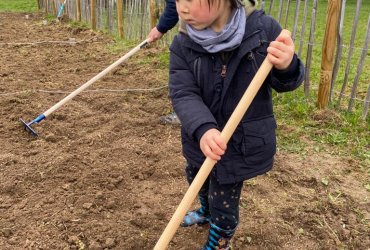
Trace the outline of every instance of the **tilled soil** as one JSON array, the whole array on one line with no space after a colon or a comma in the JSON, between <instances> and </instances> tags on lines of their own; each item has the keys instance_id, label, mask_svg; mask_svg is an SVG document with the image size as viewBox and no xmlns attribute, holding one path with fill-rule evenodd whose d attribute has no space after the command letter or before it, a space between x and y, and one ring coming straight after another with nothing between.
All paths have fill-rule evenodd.
<instances>
[{"instance_id":1,"label":"tilled soil","mask_svg":"<svg viewBox=\"0 0 370 250\"><path fill-rule=\"evenodd\" d=\"M39 124L33 125L41 136L35 138L22 129L19 118L30 121L111 64L127 51L112 52L113 40L103 34L54 22L45 22L40 14L30 13L26 14L0 13L0 249L152 249L172 216L188 187L184 177L179 128L159 123L159 117L171 111L166 85L167 72L158 55L166 50L152 46L144 49L92 86L87 91L80 94ZM369 193L364 186L369 176L360 170L356 159L313 152L294 154L278 150L274 169L267 174L245 182L240 207L241 221L233 241L234 249L370 249L370 206ZM189 228L179 228L168 249L200 249L207 237L207 225ZM149 65L142 62L149 59L154 62Z\"/></svg>"}]
</instances>

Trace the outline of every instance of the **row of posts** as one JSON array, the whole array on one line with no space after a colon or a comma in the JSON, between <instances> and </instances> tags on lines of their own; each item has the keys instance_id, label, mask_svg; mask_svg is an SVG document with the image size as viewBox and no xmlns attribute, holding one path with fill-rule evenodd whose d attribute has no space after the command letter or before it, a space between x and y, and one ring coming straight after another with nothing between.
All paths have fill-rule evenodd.
<instances>
[{"instance_id":1,"label":"row of posts","mask_svg":"<svg viewBox=\"0 0 370 250\"><path fill-rule=\"evenodd\" d=\"M341 7L341 0L328 0L326 27L322 50L322 57L320 75L320 79L317 103L317 106L322 109L328 107L330 96L330 90L332 82L334 61L336 45L338 34L338 29ZM118 34L120 38L125 38L124 29L123 0L116 0L117 14L117 24ZM158 19L157 6L156 0L148 0L150 4L150 27L154 27L156 24ZM97 0L90 0L91 22L91 26L94 31L97 27ZM86 0L75 0L76 8L76 21L81 21L81 2ZM38 0L39 8L42 1L46 10L49 10L49 0ZM57 12L55 2L58 1L62 4L65 0L58 0L54 1L51 1L53 6L51 7L55 13ZM307 85L304 90L306 92Z\"/></svg>"},{"instance_id":2,"label":"row of posts","mask_svg":"<svg viewBox=\"0 0 370 250\"><path fill-rule=\"evenodd\" d=\"M116 0L117 14L117 23L118 33L120 38L125 38L124 29L123 4L123 0ZM150 0L150 23L151 27L155 27L157 23L158 17L157 11L158 7L156 1L157 0ZM97 0L90 0L91 22L91 28L96 31L97 25ZM75 0L76 8L76 21L81 22L81 2L86 0ZM39 2L43 2L43 6L45 7L45 11L48 12L49 8L49 0L37 0L38 6L40 10L41 7ZM56 1L52 1L52 5L51 7L55 16L57 14L56 5ZM57 0L62 4L65 0Z\"/></svg>"}]
</instances>

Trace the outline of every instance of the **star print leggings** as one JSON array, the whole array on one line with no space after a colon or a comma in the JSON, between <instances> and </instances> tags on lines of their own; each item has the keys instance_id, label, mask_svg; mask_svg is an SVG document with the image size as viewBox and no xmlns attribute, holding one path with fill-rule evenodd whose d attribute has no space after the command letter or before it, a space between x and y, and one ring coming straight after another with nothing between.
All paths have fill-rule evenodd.
<instances>
[{"instance_id":1,"label":"star print leggings","mask_svg":"<svg viewBox=\"0 0 370 250\"><path fill-rule=\"evenodd\" d=\"M203 208L209 212L211 217L211 223L212 223L221 228L227 230L235 229L237 227L239 220L239 203L241 192L243 186L243 182L240 182L233 184L220 185L212 173L211 173L205 182L201 189L199 193L199 199ZM188 183L191 184L197 173L199 169L187 163L185 169Z\"/></svg>"}]
</instances>

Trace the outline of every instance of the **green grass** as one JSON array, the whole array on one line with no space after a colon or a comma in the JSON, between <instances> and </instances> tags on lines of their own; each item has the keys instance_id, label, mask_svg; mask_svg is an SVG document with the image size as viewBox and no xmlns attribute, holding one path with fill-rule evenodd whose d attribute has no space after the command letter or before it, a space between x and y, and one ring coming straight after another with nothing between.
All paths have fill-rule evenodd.
<instances>
[{"instance_id":1,"label":"green grass","mask_svg":"<svg viewBox=\"0 0 370 250\"><path fill-rule=\"evenodd\" d=\"M0 12L34 12L38 10L37 0L0 0Z\"/></svg>"},{"instance_id":2,"label":"green grass","mask_svg":"<svg viewBox=\"0 0 370 250\"><path fill-rule=\"evenodd\" d=\"M69 20L68 25L73 28L89 29L90 27L91 26L87 23L85 22L81 22L73 21L74 20L70 21ZM56 18L54 17L53 17L54 19Z\"/></svg>"},{"instance_id":3,"label":"green grass","mask_svg":"<svg viewBox=\"0 0 370 250\"><path fill-rule=\"evenodd\" d=\"M346 156L352 156L358 159L363 167L368 167L370 163L369 144L369 120L362 120L360 114L354 113L338 112L332 109L322 110L317 109L314 97L305 98L302 87L292 93L274 94L274 108L279 127L278 131L279 147L286 151L303 154L308 151L325 152L332 154Z\"/></svg>"},{"instance_id":4,"label":"green grass","mask_svg":"<svg viewBox=\"0 0 370 250\"><path fill-rule=\"evenodd\" d=\"M138 45L138 43L137 41L129 40L124 40L120 39L118 36L113 38L115 38L115 43L110 43L112 44L107 45L107 50L108 52L113 54L122 53L122 51L129 50L130 50ZM142 59L146 62L147 59L145 58ZM150 61L149 59L148 64Z\"/></svg>"}]
</instances>

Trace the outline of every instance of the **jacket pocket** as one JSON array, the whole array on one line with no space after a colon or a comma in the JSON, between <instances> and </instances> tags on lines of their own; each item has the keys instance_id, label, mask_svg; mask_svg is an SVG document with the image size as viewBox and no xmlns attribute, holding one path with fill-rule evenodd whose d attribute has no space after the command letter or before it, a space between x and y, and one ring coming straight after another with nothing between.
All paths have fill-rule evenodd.
<instances>
[{"instance_id":1,"label":"jacket pocket","mask_svg":"<svg viewBox=\"0 0 370 250\"><path fill-rule=\"evenodd\" d=\"M274 117L271 117L260 120L252 121L242 121L243 134L243 138L241 144L241 151L243 155L244 161L248 164L259 164L271 159L276 151L276 138L275 134L276 124Z\"/></svg>"}]
</instances>

